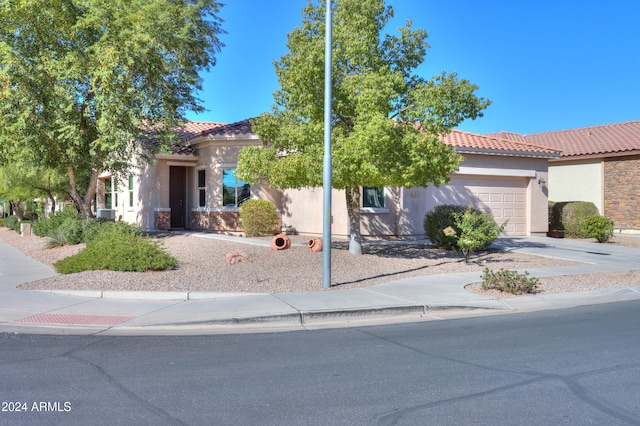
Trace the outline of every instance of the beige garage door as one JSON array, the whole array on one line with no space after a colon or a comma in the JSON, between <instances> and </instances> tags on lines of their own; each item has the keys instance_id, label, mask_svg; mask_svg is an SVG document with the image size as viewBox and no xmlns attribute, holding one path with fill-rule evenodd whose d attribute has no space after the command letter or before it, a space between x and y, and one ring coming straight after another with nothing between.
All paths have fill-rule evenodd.
<instances>
[{"instance_id":1,"label":"beige garage door","mask_svg":"<svg viewBox=\"0 0 640 426\"><path fill-rule=\"evenodd\" d=\"M513 236L526 235L527 231L527 178L502 178L468 177L454 176L449 185L444 185L439 188L429 188L427 195L427 211L432 210L436 205L443 204L466 205L471 204L483 211L492 213L497 223L502 224L505 220L509 220L503 235Z\"/></svg>"}]
</instances>

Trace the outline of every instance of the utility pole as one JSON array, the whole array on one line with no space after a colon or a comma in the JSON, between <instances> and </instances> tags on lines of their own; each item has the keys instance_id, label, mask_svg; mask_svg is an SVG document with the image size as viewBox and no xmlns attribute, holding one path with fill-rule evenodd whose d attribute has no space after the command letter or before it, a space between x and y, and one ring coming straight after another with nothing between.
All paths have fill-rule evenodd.
<instances>
[{"instance_id":1,"label":"utility pole","mask_svg":"<svg viewBox=\"0 0 640 426\"><path fill-rule=\"evenodd\" d=\"M323 174L323 188L324 192L323 209L323 288L330 288L331 284L331 233L332 217L331 206L332 184L332 166L331 137L332 125L331 121L332 115L332 10L332 0L326 0L325 29L325 89L324 112L324 151Z\"/></svg>"}]
</instances>

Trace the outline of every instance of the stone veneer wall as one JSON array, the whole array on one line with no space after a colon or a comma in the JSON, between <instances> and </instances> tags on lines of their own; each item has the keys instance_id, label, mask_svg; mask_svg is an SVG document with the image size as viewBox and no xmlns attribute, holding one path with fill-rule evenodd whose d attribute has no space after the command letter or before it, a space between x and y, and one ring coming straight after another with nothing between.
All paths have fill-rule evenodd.
<instances>
[{"instance_id":1,"label":"stone veneer wall","mask_svg":"<svg viewBox=\"0 0 640 426\"><path fill-rule=\"evenodd\" d=\"M155 228L159 230L169 230L171 223L171 212L168 210L163 210L161 211L155 211L154 214Z\"/></svg>"},{"instance_id":2,"label":"stone veneer wall","mask_svg":"<svg viewBox=\"0 0 640 426\"><path fill-rule=\"evenodd\" d=\"M604 168L604 211L603 215L610 217L614 221L616 229L631 230L640 230L640 155L635 156L610 158L605 159Z\"/></svg>"},{"instance_id":3,"label":"stone veneer wall","mask_svg":"<svg viewBox=\"0 0 640 426\"><path fill-rule=\"evenodd\" d=\"M192 230L215 231L220 231L241 232L240 219L239 212L206 212L194 211L192 214Z\"/></svg>"}]
</instances>

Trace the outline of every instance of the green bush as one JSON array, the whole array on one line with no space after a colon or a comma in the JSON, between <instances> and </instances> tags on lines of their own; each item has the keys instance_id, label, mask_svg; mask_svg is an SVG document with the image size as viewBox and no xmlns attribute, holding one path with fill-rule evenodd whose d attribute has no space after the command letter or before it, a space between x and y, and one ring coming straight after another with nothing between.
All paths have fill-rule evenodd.
<instances>
[{"instance_id":1,"label":"green bush","mask_svg":"<svg viewBox=\"0 0 640 426\"><path fill-rule=\"evenodd\" d=\"M600 243L608 242L613 236L614 228L614 223L612 219L599 215L589 215L584 218L581 223L581 234L587 237L594 238Z\"/></svg>"},{"instance_id":2,"label":"green bush","mask_svg":"<svg viewBox=\"0 0 640 426\"><path fill-rule=\"evenodd\" d=\"M109 226L108 223L115 223L113 222L109 222L104 219L98 219L90 218L82 221L82 242L87 243L92 240L95 239L104 226Z\"/></svg>"},{"instance_id":3,"label":"green bush","mask_svg":"<svg viewBox=\"0 0 640 426\"><path fill-rule=\"evenodd\" d=\"M266 200L256 199L252 199L243 203L240 208L240 216L242 229L248 237L269 234L277 232L278 219L278 215L274 204Z\"/></svg>"},{"instance_id":4,"label":"green bush","mask_svg":"<svg viewBox=\"0 0 640 426\"><path fill-rule=\"evenodd\" d=\"M515 295L533 293L537 291L539 284L539 280L534 277L528 278L529 273L525 271L525 273L521 274L516 271L505 270L501 268L499 271L492 271L485 267L482 277L482 288L485 290L493 289L510 293Z\"/></svg>"},{"instance_id":5,"label":"green bush","mask_svg":"<svg viewBox=\"0 0 640 426\"><path fill-rule=\"evenodd\" d=\"M32 230L35 235L43 237L48 236L54 238L58 235L56 231L65 221L70 220L76 221L79 223L83 220L80 214L74 206L66 206L61 210L57 211L48 218L44 218L39 220L32 225ZM67 224L67 227L72 226Z\"/></svg>"},{"instance_id":6,"label":"green bush","mask_svg":"<svg viewBox=\"0 0 640 426\"><path fill-rule=\"evenodd\" d=\"M581 223L588 215L599 215L598 208L591 202L575 201L573 202L557 202L552 205L551 210L551 217L550 221L555 228L550 230L564 230L567 236L578 238L585 238L581 231Z\"/></svg>"},{"instance_id":7,"label":"green bush","mask_svg":"<svg viewBox=\"0 0 640 426\"><path fill-rule=\"evenodd\" d=\"M457 246L465 254L465 261L469 262L469 257L470 253L481 250L485 250L491 245L504 229L508 222L508 220L501 225L497 226L492 215L477 210L470 205L462 213L456 213L454 218L455 226L459 229L458 236Z\"/></svg>"},{"instance_id":8,"label":"green bush","mask_svg":"<svg viewBox=\"0 0 640 426\"><path fill-rule=\"evenodd\" d=\"M13 215L6 217L4 221L4 226L7 228L15 230L17 226L17 231L15 232L19 232L19 222L20 222L17 216Z\"/></svg>"},{"instance_id":9,"label":"green bush","mask_svg":"<svg viewBox=\"0 0 640 426\"><path fill-rule=\"evenodd\" d=\"M111 222L103 224L95 237L88 242L86 248L77 254L58 261L54 265L57 271L64 274L80 272L88 270L105 270L138 272L173 269L177 264L177 260L162 248L159 241L142 236L140 229L123 222Z\"/></svg>"},{"instance_id":10,"label":"green bush","mask_svg":"<svg viewBox=\"0 0 640 426\"><path fill-rule=\"evenodd\" d=\"M438 247L443 249L452 250L456 249L460 230L455 223L456 215L464 212L467 208L463 206L449 205L439 205L425 215L423 223L423 227L426 235L433 244Z\"/></svg>"}]
</instances>

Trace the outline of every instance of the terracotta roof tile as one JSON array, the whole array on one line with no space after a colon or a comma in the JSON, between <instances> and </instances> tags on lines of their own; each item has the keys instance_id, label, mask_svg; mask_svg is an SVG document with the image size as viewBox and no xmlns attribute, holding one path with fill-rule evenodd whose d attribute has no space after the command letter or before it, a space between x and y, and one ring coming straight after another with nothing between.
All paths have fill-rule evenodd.
<instances>
[{"instance_id":1,"label":"terracotta roof tile","mask_svg":"<svg viewBox=\"0 0 640 426\"><path fill-rule=\"evenodd\" d=\"M180 138L186 141L200 137L211 135L225 135L230 136L244 134L248 134L252 132L251 125L249 121L250 119L245 120L233 123L205 122L191 121L187 122L183 128L179 130Z\"/></svg>"},{"instance_id":2,"label":"terracotta roof tile","mask_svg":"<svg viewBox=\"0 0 640 426\"><path fill-rule=\"evenodd\" d=\"M536 144L506 139L488 135L483 135L457 130L452 130L449 134L444 137L444 142L456 148L456 151L463 153L468 153L510 155L516 155L555 158L559 156L558 150Z\"/></svg>"},{"instance_id":3,"label":"terracotta roof tile","mask_svg":"<svg viewBox=\"0 0 640 426\"><path fill-rule=\"evenodd\" d=\"M501 139L513 140L516 141L525 142L525 135L520 134L512 132L503 131L492 133L485 135L495 137Z\"/></svg>"},{"instance_id":4,"label":"terracotta roof tile","mask_svg":"<svg viewBox=\"0 0 640 426\"><path fill-rule=\"evenodd\" d=\"M574 129L533 134L525 136L526 141L562 150L561 157L594 156L618 155L640 151L640 120L610 124Z\"/></svg>"}]
</instances>

